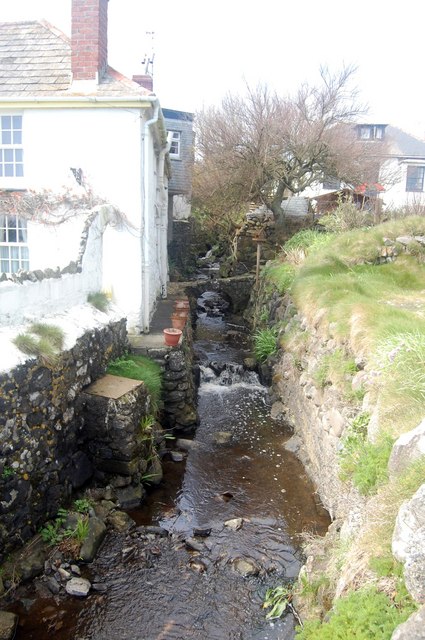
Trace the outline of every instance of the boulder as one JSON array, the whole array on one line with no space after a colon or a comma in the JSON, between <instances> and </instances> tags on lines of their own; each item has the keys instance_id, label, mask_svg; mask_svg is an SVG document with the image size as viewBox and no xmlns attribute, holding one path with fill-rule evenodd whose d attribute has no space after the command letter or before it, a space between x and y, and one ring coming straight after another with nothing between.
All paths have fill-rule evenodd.
<instances>
[{"instance_id":1,"label":"boulder","mask_svg":"<svg viewBox=\"0 0 425 640\"><path fill-rule=\"evenodd\" d=\"M425 606L422 606L419 610L411 615L407 620L396 628L391 637L391 640L424 640L425 636Z\"/></svg>"},{"instance_id":2,"label":"boulder","mask_svg":"<svg viewBox=\"0 0 425 640\"><path fill-rule=\"evenodd\" d=\"M87 536L82 545L80 551L80 557L83 562L91 562L94 558L106 534L106 526L103 521L96 517L91 517L88 522L89 526Z\"/></svg>"},{"instance_id":3,"label":"boulder","mask_svg":"<svg viewBox=\"0 0 425 640\"><path fill-rule=\"evenodd\" d=\"M425 419L414 429L401 435L395 443L390 456L388 467L390 477L396 476L403 472L410 464L421 456L425 454Z\"/></svg>"},{"instance_id":4,"label":"boulder","mask_svg":"<svg viewBox=\"0 0 425 640\"><path fill-rule=\"evenodd\" d=\"M5 611L0 611L0 640L13 640L17 626L18 622L18 616L13 613Z\"/></svg>"},{"instance_id":5,"label":"boulder","mask_svg":"<svg viewBox=\"0 0 425 640\"><path fill-rule=\"evenodd\" d=\"M111 527L117 531L122 532L128 531L130 528L136 524L134 520L124 511L111 511L107 517L107 522Z\"/></svg>"},{"instance_id":6,"label":"boulder","mask_svg":"<svg viewBox=\"0 0 425 640\"><path fill-rule=\"evenodd\" d=\"M425 583L423 579L425 572L425 486L424 483L409 501L404 502L401 506L398 513L392 540L392 552L396 559L404 564L404 574L406 587L414 600L421 603L425 602Z\"/></svg>"},{"instance_id":7,"label":"boulder","mask_svg":"<svg viewBox=\"0 0 425 640\"><path fill-rule=\"evenodd\" d=\"M240 574L245 577L258 575L260 569L253 560L249 559L240 558L236 558L233 562L233 566L234 570Z\"/></svg>"},{"instance_id":8,"label":"boulder","mask_svg":"<svg viewBox=\"0 0 425 640\"><path fill-rule=\"evenodd\" d=\"M138 507L141 503L146 493L145 489L140 484L135 486L130 486L122 488L116 490L116 495L120 505L124 509L130 509Z\"/></svg>"},{"instance_id":9,"label":"boulder","mask_svg":"<svg viewBox=\"0 0 425 640\"><path fill-rule=\"evenodd\" d=\"M76 577L68 581L65 587L67 594L79 597L83 597L87 596L91 586L90 582L86 578Z\"/></svg>"}]
</instances>

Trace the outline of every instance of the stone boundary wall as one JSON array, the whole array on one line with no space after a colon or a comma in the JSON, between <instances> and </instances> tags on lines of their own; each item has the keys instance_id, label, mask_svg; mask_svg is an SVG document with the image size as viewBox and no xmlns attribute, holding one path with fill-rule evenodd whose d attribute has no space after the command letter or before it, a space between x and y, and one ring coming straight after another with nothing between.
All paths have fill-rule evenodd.
<instances>
[{"instance_id":1,"label":"stone boundary wall","mask_svg":"<svg viewBox=\"0 0 425 640\"><path fill-rule=\"evenodd\" d=\"M109 361L122 355L128 348L126 321L122 320L88 331L76 341L74 347L62 353L57 365L47 364L38 358L30 360L8 372L0 375L0 563L8 552L29 540L45 521L56 514L58 509L70 496L72 491L83 485L92 476L93 468L84 450L85 444L79 405L81 390L104 374Z\"/></svg>"}]
</instances>

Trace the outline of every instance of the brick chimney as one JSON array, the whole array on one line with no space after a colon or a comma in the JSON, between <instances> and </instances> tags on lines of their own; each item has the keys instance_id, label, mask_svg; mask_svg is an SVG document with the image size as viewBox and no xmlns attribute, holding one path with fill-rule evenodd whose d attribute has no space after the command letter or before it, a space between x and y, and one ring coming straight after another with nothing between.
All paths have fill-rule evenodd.
<instances>
[{"instance_id":1,"label":"brick chimney","mask_svg":"<svg viewBox=\"0 0 425 640\"><path fill-rule=\"evenodd\" d=\"M72 0L71 64L73 81L94 81L98 84L104 75L107 67L107 21L108 0Z\"/></svg>"}]
</instances>

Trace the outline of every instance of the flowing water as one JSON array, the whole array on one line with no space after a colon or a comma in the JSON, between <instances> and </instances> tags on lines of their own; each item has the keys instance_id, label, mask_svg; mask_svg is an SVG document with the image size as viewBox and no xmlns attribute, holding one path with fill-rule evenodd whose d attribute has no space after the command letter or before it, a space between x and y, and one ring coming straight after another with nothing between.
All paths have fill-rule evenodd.
<instances>
[{"instance_id":1,"label":"flowing water","mask_svg":"<svg viewBox=\"0 0 425 640\"><path fill-rule=\"evenodd\" d=\"M185 463L166 462L164 485L152 493L144 509L132 514L138 525L158 525L169 532L167 536L154 535L142 526L128 534L110 533L88 576L107 586L105 593L94 594L83 600L37 599L38 624L34 624L34 613L28 605L27 624L20 627L16 640L48 638L49 634L61 639L88 640L286 640L294 637L294 617L290 614L281 620L267 622L262 604L267 588L287 583L296 578L302 562L300 543L302 531L324 534L329 522L300 463L283 445L289 436L284 424L271 419L267 390L259 384L256 374L243 369L242 362L248 351L247 336L237 319L224 318L216 294L206 294L201 301L194 348L202 371L198 405L200 423Z\"/></svg>"}]
</instances>

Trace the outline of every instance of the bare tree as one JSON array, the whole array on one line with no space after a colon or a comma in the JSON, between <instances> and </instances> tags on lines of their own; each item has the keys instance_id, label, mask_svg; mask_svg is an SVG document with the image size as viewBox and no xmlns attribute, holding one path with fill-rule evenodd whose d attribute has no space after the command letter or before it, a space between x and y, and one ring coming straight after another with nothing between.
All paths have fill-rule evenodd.
<instances>
[{"instance_id":1,"label":"bare tree","mask_svg":"<svg viewBox=\"0 0 425 640\"><path fill-rule=\"evenodd\" d=\"M356 69L347 67L334 74L324 67L320 70L321 80L319 86L302 85L295 96L282 98L262 85L249 89L244 97L228 94L219 108L211 107L197 115L197 153L194 176L194 201L221 220L224 213L229 217L242 210L247 202L264 203L278 216L283 217L282 200L285 195L297 194L326 177L339 178L350 185L371 180L372 175L376 181L380 160L374 150L358 141L352 122L365 111L358 101L357 90L350 87Z\"/></svg>"}]
</instances>

